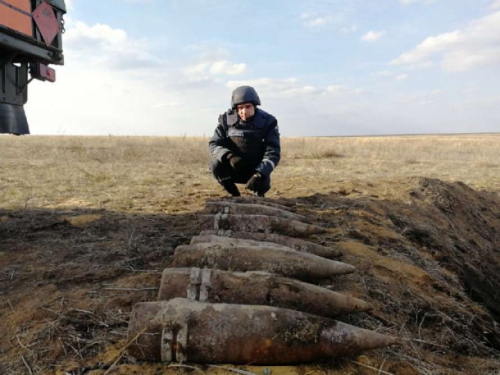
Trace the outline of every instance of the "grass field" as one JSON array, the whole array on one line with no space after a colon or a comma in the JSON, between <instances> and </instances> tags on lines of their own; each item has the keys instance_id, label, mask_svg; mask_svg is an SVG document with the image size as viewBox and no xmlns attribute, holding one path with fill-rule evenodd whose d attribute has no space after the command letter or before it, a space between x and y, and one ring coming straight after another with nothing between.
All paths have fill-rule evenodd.
<instances>
[{"instance_id":1,"label":"grass field","mask_svg":"<svg viewBox=\"0 0 500 375\"><path fill-rule=\"evenodd\" d=\"M64 207L74 206L92 208L105 208L113 210L159 212L191 209L196 200L189 197L211 196L223 193L208 171L209 154L207 148L207 139L200 138L87 137L4 137L0 138L2 154L0 162L0 206L5 208ZM461 181L477 189L500 191L500 134L495 135L366 137L340 138L284 138L282 144L283 153L281 163L273 175L273 187L269 196L296 196L345 188L344 183L370 190L370 184L383 183L387 188L376 189L379 196L391 196L390 181L416 176L438 178L448 181ZM182 204L175 207L164 203L170 199Z\"/></svg>"}]
</instances>

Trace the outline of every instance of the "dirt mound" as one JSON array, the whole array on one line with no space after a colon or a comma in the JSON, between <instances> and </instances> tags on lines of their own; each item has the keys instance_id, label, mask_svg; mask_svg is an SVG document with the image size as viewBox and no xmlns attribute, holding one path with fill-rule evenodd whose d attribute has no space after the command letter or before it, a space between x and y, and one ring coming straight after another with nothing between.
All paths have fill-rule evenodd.
<instances>
[{"instance_id":1,"label":"dirt mound","mask_svg":"<svg viewBox=\"0 0 500 375\"><path fill-rule=\"evenodd\" d=\"M409 179L402 182L392 199L380 199L377 190L385 188L374 183L368 187L348 185L336 192L297 198L297 213L305 215L314 223L329 228L328 233L311 237L315 242L341 249L345 254L345 261L358 267L358 273L322 283L327 287L365 300L376 306L373 312L353 315L343 319L348 323L404 338L402 347L368 353L364 356L301 367L272 369L273 374L290 373L372 374L381 371L397 374L493 374L500 371L500 297L500 272L500 199L497 194L476 191L461 183L450 183L429 179ZM140 374L192 372L188 367L168 368L164 365L137 363L123 353L129 312L135 303L154 299L163 267L168 267L173 250L199 232L195 222L195 212L184 215L127 215L101 210L59 211L24 211L20 212L0 211L0 320L0 373L20 374L29 372L28 368L37 373L108 374ZM222 372L217 368L201 368L208 373ZM262 368L248 367L247 371L262 373Z\"/></svg>"},{"instance_id":2,"label":"dirt mound","mask_svg":"<svg viewBox=\"0 0 500 375\"><path fill-rule=\"evenodd\" d=\"M374 197L360 197L347 191L327 196L319 195L303 199L304 205L315 206L323 225L329 225L336 234L324 240L329 244L338 246L346 252L348 261L365 271L354 281L363 283L364 289L358 291L360 298L366 294L379 304L373 316L376 320L371 329L381 322L392 325L410 340L420 340L430 342L417 349L413 344L400 354L407 357L413 350L416 357L407 359L423 372L427 366L434 373L445 370L439 366L461 369L462 359L466 364L470 356L498 358L500 347L498 323L498 294L500 279L498 268L500 261L500 200L497 194L476 191L461 183L448 183L432 179L413 180L413 186L401 195L405 199L395 200L380 200ZM443 354L451 351L456 357L452 366ZM356 287L354 283L347 288L353 291Z\"/></svg>"}]
</instances>

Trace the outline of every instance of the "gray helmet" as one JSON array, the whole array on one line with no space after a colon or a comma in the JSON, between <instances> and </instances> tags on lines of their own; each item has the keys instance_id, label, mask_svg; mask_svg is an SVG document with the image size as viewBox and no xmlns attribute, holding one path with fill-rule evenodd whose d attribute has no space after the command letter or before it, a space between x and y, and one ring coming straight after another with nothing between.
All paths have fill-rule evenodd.
<instances>
[{"instance_id":1,"label":"gray helmet","mask_svg":"<svg viewBox=\"0 0 500 375\"><path fill-rule=\"evenodd\" d=\"M245 103L251 103L256 106L261 104L260 99L256 91L253 87L249 86L242 86L235 89L232 94L231 107L233 110L239 105Z\"/></svg>"}]
</instances>

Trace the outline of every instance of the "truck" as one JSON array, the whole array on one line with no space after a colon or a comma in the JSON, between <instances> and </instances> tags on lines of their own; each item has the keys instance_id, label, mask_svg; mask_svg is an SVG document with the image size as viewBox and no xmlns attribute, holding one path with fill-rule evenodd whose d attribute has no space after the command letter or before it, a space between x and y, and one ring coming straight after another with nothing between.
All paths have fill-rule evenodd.
<instances>
[{"instance_id":1,"label":"truck","mask_svg":"<svg viewBox=\"0 0 500 375\"><path fill-rule=\"evenodd\" d=\"M66 5L64 0L0 0L0 134L7 134L24 135L30 133L24 107L28 99L28 85L34 79L50 82L56 82L56 71L48 65L64 65L64 59L62 41L62 36L65 30L63 17L66 12Z\"/></svg>"}]
</instances>

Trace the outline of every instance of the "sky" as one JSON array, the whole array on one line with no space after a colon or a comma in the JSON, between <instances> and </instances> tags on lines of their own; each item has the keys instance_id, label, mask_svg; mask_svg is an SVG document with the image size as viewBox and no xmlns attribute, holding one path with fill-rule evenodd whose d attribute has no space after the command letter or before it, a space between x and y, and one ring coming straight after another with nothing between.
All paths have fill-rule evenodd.
<instances>
[{"instance_id":1,"label":"sky","mask_svg":"<svg viewBox=\"0 0 500 375\"><path fill-rule=\"evenodd\" d=\"M232 89L242 85L252 85L260 95L263 109L277 117L282 136L325 136L488 132L500 132L500 0L241 0L66 0L68 8L63 39L66 66L56 66L57 83L33 81L29 87L29 99L26 109L32 134L81 135L207 136L213 133L219 115L229 109Z\"/></svg>"}]
</instances>

